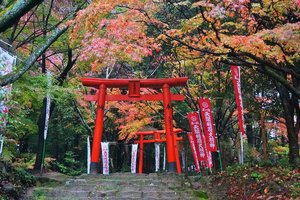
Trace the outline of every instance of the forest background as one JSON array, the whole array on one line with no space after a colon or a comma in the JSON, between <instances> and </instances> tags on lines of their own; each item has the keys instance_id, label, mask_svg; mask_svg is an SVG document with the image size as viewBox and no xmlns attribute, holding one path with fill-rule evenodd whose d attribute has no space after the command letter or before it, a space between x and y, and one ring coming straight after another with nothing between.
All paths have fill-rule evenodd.
<instances>
[{"instance_id":1,"label":"forest background","mask_svg":"<svg viewBox=\"0 0 300 200\"><path fill-rule=\"evenodd\" d=\"M85 1L73 0L47 0L43 1L23 0L3 0L1 2L0 21L1 47L17 57L17 64L11 73L0 77L0 86L12 86L11 94L2 97L1 101L8 99L7 104L10 109L5 121L1 126L1 134L6 138L1 159L16 168L40 171L44 142L45 111L47 106L47 95L51 100L51 109L46 146L46 168L72 175L83 173L86 167L86 136L92 137L95 115L95 104L84 101L84 94L97 92L81 86L80 77L88 76L106 78L148 78L189 77L188 87L176 88L172 92L186 95L185 101L173 104L174 126L190 131L186 116L188 112L197 110L197 98L206 97L211 99L214 111L215 126L221 146L221 153L224 167L237 163L239 148L239 137L236 108L230 71L230 65L237 65L241 67L241 80L247 140L246 151L246 163L254 163L267 162L293 168L299 167L300 89L300 17L298 0L223 0L193 1L167 0L163 1L117 0L113 2L106 0ZM144 102L133 103L123 102L107 103L105 114L103 141L118 141L112 152L114 171L128 171L128 145L132 140L134 131L149 129L164 129L162 103ZM187 156L191 155L187 142L187 137L183 134L186 143L182 147ZM159 91L146 89L143 93L154 93ZM149 146L149 160L153 159ZM150 163L147 171L154 170ZM111 93L120 92L112 89ZM187 163L192 164L191 158Z\"/></svg>"}]
</instances>

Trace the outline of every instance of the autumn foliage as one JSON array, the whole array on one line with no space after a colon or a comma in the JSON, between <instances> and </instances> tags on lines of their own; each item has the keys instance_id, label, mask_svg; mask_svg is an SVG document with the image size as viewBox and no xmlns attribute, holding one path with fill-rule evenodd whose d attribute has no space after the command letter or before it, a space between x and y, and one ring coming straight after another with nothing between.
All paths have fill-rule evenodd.
<instances>
[{"instance_id":1,"label":"autumn foliage","mask_svg":"<svg viewBox=\"0 0 300 200\"><path fill-rule=\"evenodd\" d=\"M98 70L102 67L109 66L113 66L115 63L123 61L134 62L141 62L143 57L146 56L152 55L152 51L159 51L160 47L158 43L156 43L155 39L146 35L146 24L151 19L146 14L140 11L147 9L154 9L154 5L149 1L136 1L122 0L118 1L101 0L97 1L94 1L85 9L78 12L76 18L72 21L70 23L73 27L70 38L74 46L79 45L81 54L79 59L82 61L89 61L91 64L92 70Z\"/></svg>"}]
</instances>

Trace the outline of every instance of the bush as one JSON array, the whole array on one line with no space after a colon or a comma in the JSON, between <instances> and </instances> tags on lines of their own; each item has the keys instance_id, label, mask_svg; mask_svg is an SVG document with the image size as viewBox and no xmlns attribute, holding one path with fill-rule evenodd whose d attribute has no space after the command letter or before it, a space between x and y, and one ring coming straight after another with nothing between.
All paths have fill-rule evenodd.
<instances>
[{"instance_id":1,"label":"bush","mask_svg":"<svg viewBox=\"0 0 300 200\"><path fill-rule=\"evenodd\" d=\"M23 169L16 169L14 173L14 177L16 182L23 186L28 187L32 186L36 184L36 180L35 176L34 176Z\"/></svg>"},{"instance_id":2,"label":"bush","mask_svg":"<svg viewBox=\"0 0 300 200\"><path fill-rule=\"evenodd\" d=\"M247 143L244 144L245 152L245 162L256 164L257 163L261 160L259 152L255 149L257 148L251 146Z\"/></svg>"},{"instance_id":3,"label":"bush","mask_svg":"<svg viewBox=\"0 0 300 200\"><path fill-rule=\"evenodd\" d=\"M265 175L255 171L253 171L252 173L251 171L250 177L257 181L261 181L264 177Z\"/></svg>"},{"instance_id":4,"label":"bush","mask_svg":"<svg viewBox=\"0 0 300 200\"><path fill-rule=\"evenodd\" d=\"M228 166L225 170L226 173L230 176L234 176L239 174L243 172L244 170L249 168L249 165L248 164L244 164L244 165L236 163L237 164L234 164L230 166Z\"/></svg>"},{"instance_id":5,"label":"bush","mask_svg":"<svg viewBox=\"0 0 300 200\"><path fill-rule=\"evenodd\" d=\"M12 164L13 167L18 168L28 169L32 169L34 168L35 160L35 154L29 153L24 153L19 155L17 155L19 156L15 158L13 163Z\"/></svg>"},{"instance_id":6,"label":"bush","mask_svg":"<svg viewBox=\"0 0 300 200\"><path fill-rule=\"evenodd\" d=\"M15 169L10 165L7 163L5 163L6 172L4 172L0 171L0 196L4 199L20 199L27 187L34 186L36 183L36 178L31 174L25 170L23 169Z\"/></svg>"},{"instance_id":7,"label":"bush","mask_svg":"<svg viewBox=\"0 0 300 200\"><path fill-rule=\"evenodd\" d=\"M53 164L57 167L58 171L64 174L72 176L80 175L83 171L79 164L79 161L76 161L75 157L76 157L74 153L71 151L67 151L65 154L65 155L61 162L58 161L54 161Z\"/></svg>"}]
</instances>

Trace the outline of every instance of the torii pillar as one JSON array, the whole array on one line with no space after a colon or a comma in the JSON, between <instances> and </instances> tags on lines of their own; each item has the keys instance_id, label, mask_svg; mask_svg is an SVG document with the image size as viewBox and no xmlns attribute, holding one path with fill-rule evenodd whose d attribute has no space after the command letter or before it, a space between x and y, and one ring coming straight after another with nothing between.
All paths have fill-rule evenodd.
<instances>
[{"instance_id":1,"label":"torii pillar","mask_svg":"<svg viewBox=\"0 0 300 200\"><path fill-rule=\"evenodd\" d=\"M185 96L178 94L173 94L169 91L171 87L180 86L185 86L188 79L187 77L178 77L180 78L156 79L112 79L90 78L81 78L83 85L96 88L99 90L97 95L86 95L86 100L91 101L97 101L96 121L95 124L92 151L91 165L90 166L92 175L93 174L97 173L100 154L100 148L102 137L105 102L108 101L138 101L142 100L155 101L163 101L164 109L165 126L166 134L167 157L168 171L171 172L176 172L176 162L176 157L178 157L178 151L176 139L173 129L172 106L171 101L183 101ZM129 90L128 95L106 95L106 88L116 88L127 89ZM140 94L140 88L162 88L163 93L155 94ZM181 173L181 169L177 169L177 173Z\"/></svg>"},{"instance_id":2,"label":"torii pillar","mask_svg":"<svg viewBox=\"0 0 300 200\"><path fill-rule=\"evenodd\" d=\"M102 139L103 127L104 114L105 106L106 90L106 86L105 84L101 84L99 88L99 92L98 96L96 112L96 119L95 124L93 141L92 148L91 161L90 168L90 172L93 174L97 173L98 169L98 167L100 152L101 147L100 147Z\"/></svg>"}]
</instances>

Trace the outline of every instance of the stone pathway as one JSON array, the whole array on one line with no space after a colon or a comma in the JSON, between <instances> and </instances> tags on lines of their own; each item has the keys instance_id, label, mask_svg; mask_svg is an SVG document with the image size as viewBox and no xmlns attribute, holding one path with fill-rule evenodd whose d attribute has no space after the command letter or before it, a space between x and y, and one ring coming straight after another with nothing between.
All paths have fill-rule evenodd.
<instances>
[{"instance_id":1,"label":"stone pathway","mask_svg":"<svg viewBox=\"0 0 300 200\"><path fill-rule=\"evenodd\" d=\"M155 200L185 200L200 199L194 196L194 192L191 188L191 185L187 179L180 175L174 174L141 174L143 175L127 173L114 173L108 176L100 175L84 175L65 181L65 183L60 186L52 187L35 187L25 199L40 199L63 200L99 199L120 200L140 199Z\"/></svg>"}]
</instances>

